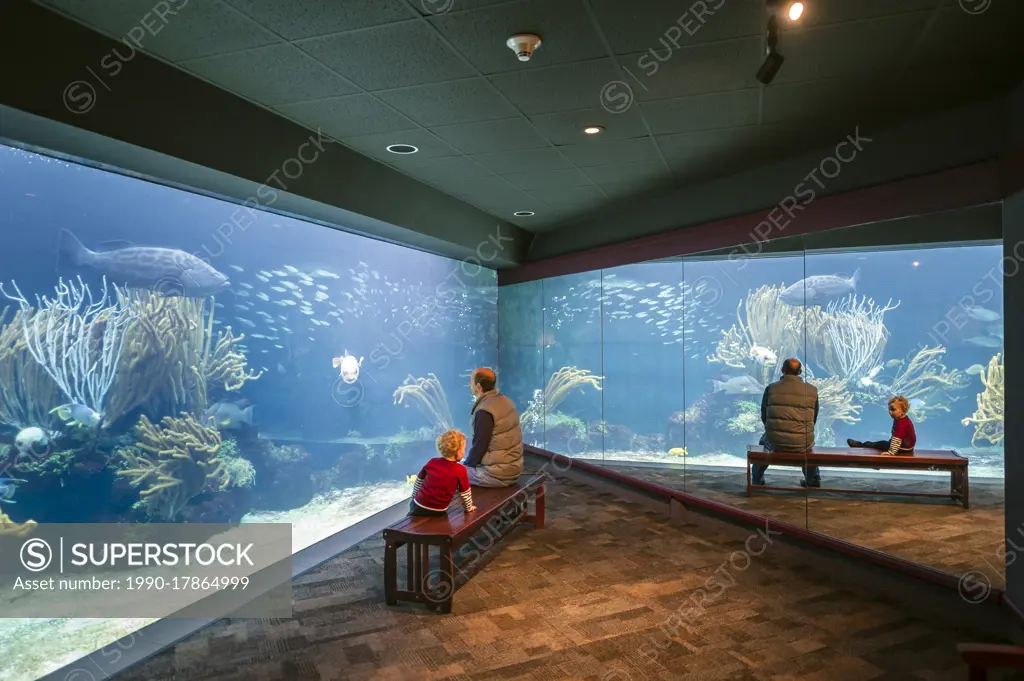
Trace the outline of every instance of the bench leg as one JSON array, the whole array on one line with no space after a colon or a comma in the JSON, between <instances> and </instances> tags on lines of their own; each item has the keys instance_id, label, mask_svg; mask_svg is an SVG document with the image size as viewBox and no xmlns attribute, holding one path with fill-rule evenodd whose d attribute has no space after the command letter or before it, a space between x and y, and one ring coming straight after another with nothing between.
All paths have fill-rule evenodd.
<instances>
[{"instance_id":1,"label":"bench leg","mask_svg":"<svg viewBox=\"0 0 1024 681\"><path fill-rule=\"evenodd\" d=\"M748 459L746 466L746 483L747 495L748 497L752 496L751 473L751 465Z\"/></svg>"},{"instance_id":2,"label":"bench leg","mask_svg":"<svg viewBox=\"0 0 1024 681\"><path fill-rule=\"evenodd\" d=\"M542 483L538 488L535 495L535 527L538 529L543 529L545 522L545 487Z\"/></svg>"},{"instance_id":3,"label":"bench leg","mask_svg":"<svg viewBox=\"0 0 1024 681\"><path fill-rule=\"evenodd\" d=\"M397 605L397 547L393 541L389 539L386 542L384 562L385 595L386 605Z\"/></svg>"},{"instance_id":4,"label":"bench leg","mask_svg":"<svg viewBox=\"0 0 1024 681\"><path fill-rule=\"evenodd\" d=\"M447 542L440 546L440 567L441 577L440 594L441 598L440 603L440 611L444 614L451 614L452 604L455 589L454 576L454 567L451 543Z\"/></svg>"},{"instance_id":5,"label":"bench leg","mask_svg":"<svg viewBox=\"0 0 1024 681\"><path fill-rule=\"evenodd\" d=\"M544 486L542 483L534 494L534 502L535 510L533 515L528 514L528 501L524 503L519 519L520 522L532 523L538 529L543 529L545 521L545 493Z\"/></svg>"},{"instance_id":6,"label":"bench leg","mask_svg":"<svg viewBox=\"0 0 1024 681\"><path fill-rule=\"evenodd\" d=\"M968 471L964 470L962 473L962 503L965 509L970 509L969 496L969 478Z\"/></svg>"}]
</instances>

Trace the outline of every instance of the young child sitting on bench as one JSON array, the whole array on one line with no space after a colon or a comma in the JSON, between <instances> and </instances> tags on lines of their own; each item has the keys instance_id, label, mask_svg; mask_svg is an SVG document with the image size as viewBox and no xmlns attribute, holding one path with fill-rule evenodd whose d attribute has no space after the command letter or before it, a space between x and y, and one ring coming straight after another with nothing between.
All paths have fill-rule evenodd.
<instances>
[{"instance_id":1,"label":"young child sitting on bench","mask_svg":"<svg viewBox=\"0 0 1024 681\"><path fill-rule=\"evenodd\" d=\"M459 463L465 455L466 436L458 430L450 430L437 437L436 446L440 457L431 458L419 473L414 485L409 515L422 516L447 516L448 507L456 492L460 493L462 501L467 513L472 513L477 509L473 504L467 469Z\"/></svg>"},{"instance_id":2,"label":"young child sitting on bench","mask_svg":"<svg viewBox=\"0 0 1024 681\"><path fill-rule=\"evenodd\" d=\"M912 456L916 442L916 433L914 425L908 415L909 409L909 402L904 396L894 396L888 402L889 415L894 419L890 439L886 441L862 442L851 439L847 439L848 446L858 448L870 448L882 451L886 455Z\"/></svg>"}]
</instances>

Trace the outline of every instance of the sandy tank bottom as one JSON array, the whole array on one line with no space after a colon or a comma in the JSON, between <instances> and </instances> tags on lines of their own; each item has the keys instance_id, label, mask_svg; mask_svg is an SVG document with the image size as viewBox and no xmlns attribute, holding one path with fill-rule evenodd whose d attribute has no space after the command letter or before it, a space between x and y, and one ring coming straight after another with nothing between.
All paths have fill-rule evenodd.
<instances>
[{"instance_id":1,"label":"sandy tank bottom","mask_svg":"<svg viewBox=\"0 0 1024 681\"><path fill-rule=\"evenodd\" d=\"M93 652L118 641L157 620L151 618L95 619L40 618L36 619L0 619L0 665L2 681L34 681ZM335 533L408 498L412 487L404 482L385 482L340 490L317 496L306 506L288 511L251 513L242 518L242 523L292 523L293 552L297 552ZM122 647L130 648L129 641L124 641ZM82 681L91 678L82 674Z\"/></svg>"}]
</instances>

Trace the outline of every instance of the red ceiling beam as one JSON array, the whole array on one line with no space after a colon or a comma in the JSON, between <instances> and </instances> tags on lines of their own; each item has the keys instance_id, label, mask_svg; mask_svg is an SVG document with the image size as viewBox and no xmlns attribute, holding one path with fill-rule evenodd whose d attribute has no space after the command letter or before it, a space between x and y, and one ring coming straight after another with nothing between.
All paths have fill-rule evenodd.
<instances>
[{"instance_id":1,"label":"red ceiling beam","mask_svg":"<svg viewBox=\"0 0 1024 681\"><path fill-rule=\"evenodd\" d=\"M501 286L668 257L688 255L768 240L976 206L998 201L1024 187L1024 149L1001 158L848 192L817 198L802 206L783 203L743 215L692 226L532 262L498 272L498 282Z\"/></svg>"}]
</instances>

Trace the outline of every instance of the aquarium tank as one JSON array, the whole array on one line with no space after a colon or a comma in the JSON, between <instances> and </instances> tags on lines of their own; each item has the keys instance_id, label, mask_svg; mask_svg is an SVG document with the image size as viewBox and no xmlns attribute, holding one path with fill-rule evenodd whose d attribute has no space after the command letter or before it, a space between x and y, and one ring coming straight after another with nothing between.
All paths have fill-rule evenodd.
<instances>
[{"instance_id":1,"label":"aquarium tank","mask_svg":"<svg viewBox=\"0 0 1024 681\"><path fill-rule=\"evenodd\" d=\"M737 254L667 259L517 284L499 289L502 337L499 362L517 403L528 405L523 420L528 444L602 464L635 464L744 473L746 445L757 444L761 433L760 402L765 385L780 377L782 362L790 356L802 360L805 378L818 387L820 407L815 444L846 446L846 439L887 439L891 425L886 402L893 394L906 396L917 428L918 449L952 449L970 458L971 479L1003 480L1003 311L1000 243L833 251L813 250L771 254L739 250Z\"/></svg>"},{"instance_id":2,"label":"aquarium tank","mask_svg":"<svg viewBox=\"0 0 1024 681\"><path fill-rule=\"evenodd\" d=\"M0 289L0 532L19 532L35 523L290 523L296 552L410 497L410 479L433 454L435 437L445 429L470 427L468 376L475 367L497 365L498 321L495 271L270 212L7 146L0 146L0 226L6 242ZM148 619L0 619L0 653L4 681L32 681L150 623Z\"/></svg>"}]
</instances>

